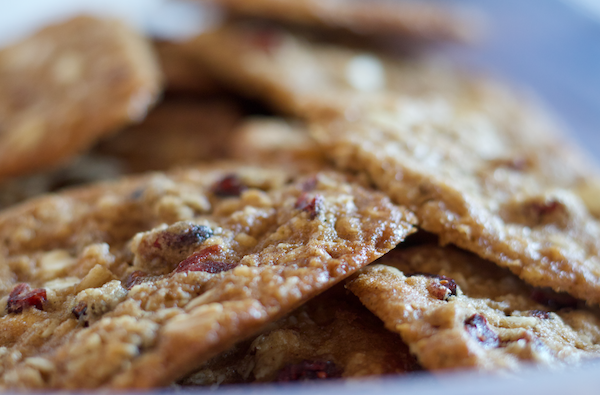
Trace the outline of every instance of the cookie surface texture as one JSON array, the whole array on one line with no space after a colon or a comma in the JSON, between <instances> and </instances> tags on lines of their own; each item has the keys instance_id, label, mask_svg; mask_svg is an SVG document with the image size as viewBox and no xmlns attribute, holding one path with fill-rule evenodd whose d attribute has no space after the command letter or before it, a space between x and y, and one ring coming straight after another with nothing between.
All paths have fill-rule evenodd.
<instances>
[{"instance_id":1,"label":"cookie surface texture","mask_svg":"<svg viewBox=\"0 0 600 395\"><path fill-rule=\"evenodd\" d=\"M397 334L384 328L383 323L364 307L356 298L340 284L311 300L287 316L270 325L268 329L257 336L239 344L210 360L197 372L183 380L180 384L188 386L258 382L299 381L322 379L360 377L390 374L402 374L421 370Z\"/></svg>"},{"instance_id":2,"label":"cookie surface texture","mask_svg":"<svg viewBox=\"0 0 600 395\"><path fill-rule=\"evenodd\" d=\"M56 165L91 146L98 138L134 121L142 118L159 93L160 81L158 67L148 42L120 22L83 17L79 17L58 25L49 27L26 39L0 51L0 168L0 178L24 174Z\"/></svg>"},{"instance_id":3,"label":"cookie surface texture","mask_svg":"<svg viewBox=\"0 0 600 395\"><path fill-rule=\"evenodd\" d=\"M325 112L344 113L358 100L399 92L406 94L420 94L428 89L450 93L456 89L458 74L447 72L444 65L439 65L435 62L422 62L411 60L398 61L366 51L320 42L286 30L263 24L238 22L228 24L202 34L187 43L189 54L221 80L245 94L265 101L278 110L307 120Z\"/></svg>"},{"instance_id":4,"label":"cookie surface texture","mask_svg":"<svg viewBox=\"0 0 600 395\"><path fill-rule=\"evenodd\" d=\"M268 19L279 22L311 27L322 27L336 30L341 29L357 35L394 35L422 39L444 39L461 41L471 39L475 34L472 18L468 18L466 14L452 8L412 1L372 1L366 2L350 0L259 0L250 2L242 0L211 0L211 2L224 7L235 15Z\"/></svg>"},{"instance_id":5,"label":"cookie surface texture","mask_svg":"<svg viewBox=\"0 0 600 395\"><path fill-rule=\"evenodd\" d=\"M450 248L426 245L403 250L396 250L379 260L378 264L367 267L347 285L365 305L385 322L387 328L400 334L423 367L430 370L470 368L489 371L516 370L528 365L557 366L580 363L598 357L600 351L598 314L579 306L575 299L546 290L535 289L524 283L511 273L469 253Z\"/></svg>"},{"instance_id":6,"label":"cookie surface texture","mask_svg":"<svg viewBox=\"0 0 600 395\"><path fill-rule=\"evenodd\" d=\"M39 198L0 214L1 263L1 290L6 309L2 318L2 385L9 388L80 388L103 387L125 388L167 385L195 369L204 361L249 336L388 251L412 231L413 214L393 205L385 196L353 184L343 175L331 171L298 178L293 173L244 165L224 164L212 167L138 177Z\"/></svg>"},{"instance_id":7,"label":"cookie surface texture","mask_svg":"<svg viewBox=\"0 0 600 395\"><path fill-rule=\"evenodd\" d=\"M586 166L580 159L585 157L569 147L551 124L526 101L495 84L482 83L468 85L458 94L452 96L424 95L420 98L404 97L367 105L354 120L338 118L320 123L313 134L340 167L365 172L379 188L389 194L396 203L406 205L415 211L423 229L438 235L443 244L452 243L509 269L530 284L567 292L592 304L600 304L600 227L577 195L570 190L591 174L593 166Z\"/></svg>"},{"instance_id":8,"label":"cookie surface texture","mask_svg":"<svg viewBox=\"0 0 600 395\"><path fill-rule=\"evenodd\" d=\"M278 163L284 166L302 167L304 169L325 169L329 164L327 157L320 147L310 134L307 126L299 121L294 122L283 118L269 117L250 117L240 124L232 133L228 151L232 159L252 163L262 163L269 164Z\"/></svg>"}]
</instances>

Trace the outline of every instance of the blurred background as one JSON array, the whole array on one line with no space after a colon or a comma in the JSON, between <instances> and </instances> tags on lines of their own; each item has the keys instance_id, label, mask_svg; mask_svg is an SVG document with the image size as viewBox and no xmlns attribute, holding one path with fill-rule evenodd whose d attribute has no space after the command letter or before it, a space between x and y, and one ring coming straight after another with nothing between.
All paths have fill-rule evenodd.
<instances>
[{"instance_id":1,"label":"blurred background","mask_svg":"<svg viewBox=\"0 0 600 395\"><path fill-rule=\"evenodd\" d=\"M475 9L481 14L484 27L482 41L471 46L451 46L446 49L447 54L467 67L488 72L513 83L526 87L540 96L567 126L567 130L600 160L600 97L600 0L445 0L444 3L453 3ZM206 28L218 17L215 11L200 7L192 2L160 0L38 0L2 1L0 3L0 47L30 33L40 27L78 13L89 13L118 16L128 20L140 29L160 38L182 39Z\"/></svg>"}]
</instances>

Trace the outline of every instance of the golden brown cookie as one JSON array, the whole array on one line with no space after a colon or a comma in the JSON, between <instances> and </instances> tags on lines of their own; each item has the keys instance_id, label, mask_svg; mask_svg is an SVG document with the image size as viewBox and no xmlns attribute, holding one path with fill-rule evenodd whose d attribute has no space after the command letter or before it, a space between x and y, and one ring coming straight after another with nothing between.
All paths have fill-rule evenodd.
<instances>
[{"instance_id":1,"label":"golden brown cookie","mask_svg":"<svg viewBox=\"0 0 600 395\"><path fill-rule=\"evenodd\" d=\"M102 141L95 145L90 152L57 169L32 175L12 178L0 183L0 209L30 198L46 193L59 191L65 188L110 179L115 179L123 175L147 171L166 170L172 168L226 157L232 144L231 137L232 130L241 116L241 110L232 102L215 100L166 100L151 110L144 121Z\"/></svg>"},{"instance_id":2,"label":"golden brown cookie","mask_svg":"<svg viewBox=\"0 0 600 395\"><path fill-rule=\"evenodd\" d=\"M243 121L232 133L229 146L229 154L233 159L252 163L260 163L271 164L278 163L285 165L300 166L307 169L321 169L329 165L325 154L309 133L308 128L302 122L273 117L254 117Z\"/></svg>"},{"instance_id":3,"label":"golden brown cookie","mask_svg":"<svg viewBox=\"0 0 600 395\"><path fill-rule=\"evenodd\" d=\"M2 327L0 363L3 369L0 381L5 388L128 388L166 385L190 372L211 357L261 329L391 249L412 230L413 214L390 203L387 197L353 183L344 175L329 171L298 178L293 172L233 164L222 165L147 175L43 197L0 213L0 294L6 309L0 319Z\"/></svg>"},{"instance_id":4,"label":"golden brown cookie","mask_svg":"<svg viewBox=\"0 0 600 395\"><path fill-rule=\"evenodd\" d=\"M99 138L127 124L142 118L159 93L159 71L149 43L120 22L86 17L79 17L58 25L49 27L26 39L0 51L0 179L32 172L58 164L89 147Z\"/></svg>"},{"instance_id":5,"label":"golden brown cookie","mask_svg":"<svg viewBox=\"0 0 600 395\"><path fill-rule=\"evenodd\" d=\"M237 345L207 362L198 371L181 381L181 385L188 386L259 382L288 381L299 381L319 379L360 377L391 374L402 374L421 370L398 335L385 329L382 322L370 312L340 284L311 300L287 316L272 324L259 335Z\"/></svg>"},{"instance_id":6,"label":"golden brown cookie","mask_svg":"<svg viewBox=\"0 0 600 395\"><path fill-rule=\"evenodd\" d=\"M492 371L500 369L517 370L527 365L556 366L580 363L600 356L600 320L597 313L576 309L577 301L567 296L530 287L509 272L466 252L432 245L425 245L402 250L396 250L380 259L377 264L367 267L346 285L372 311L383 320L387 328L400 334L422 366L430 370L469 368Z\"/></svg>"},{"instance_id":7,"label":"golden brown cookie","mask_svg":"<svg viewBox=\"0 0 600 395\"><path fill-rule=\"evenodd\" d=\"M179 94L208 95L218 93L223 90L218 83L190 57L184 49L181 43L168 41L155 41L154 46L165 82L165 90L170 93Z\"/></svg>"},{"instance_id":8,"label":"golden brown cookie","mask_svg":"<svg viewBox=\"0 0 600 395\"><path fill-rule=\"evenodd\" d=\"M303 26L340 30L359 35L395 35L412 38L437 40L442 39L462 41L471 39L474 35L474 21L463 12L451 7L424 3L417 1L401 1L379 0L375 1L343 0L256 0L252 1L238 0L206 0L210 2L222 6L235 15L268 19L280 22Z\"/></svg>"},{"instance_id":9,"label":"golden brown cookie","mask_svg":"<svg viewBox=\"0 0 600 395\"><path fill-rule=\"evenodd\" d=\"M568 190L586 178L591 170L583 165L583 158L557 135L550 124L526 102L492 84L480 84L461 95L448 99L432 93L429 98L400 97L386 102L371 103L360 110L360 116L353 121L340 118L319 125L313 133L340 167L364 172L397 203L409 206L414 210L423 229L438 235L443 244L452 243L508 268L528 283L567 292L591 304L600 304L600 225L592 218L579 198Z\"/></svg>"},{"instance_id":10,"label":"golden brown cookie","mask_svg":"<svg viewBox=\"0 0 600 395\"><path fill-rule=\"evenodd\" d=\"M152 110L144 121L100 142L93 150L93 154L118 159L129 172L141 172L155 170L166 170L172 167L190 165L198 162L225 158L231 145L232 131L241 117L241 111L235 103L224 100L167 100Z\"/></svg>"},{"instance_id":11,"label":"golden brown cookie","mask_svg":"<svg viewBox=\"0 0 600 395\"><path fill-rule=\"evenodd\" d=\"M359 50L318 42L280 28L253 23L239 23L231 23L200 35L186 44L190 54L217 77L246 95L264 100L278 110L302 118L313 118L323 112L345 113L352 118L352 106L357 101L363 101L368 98L385 96L391 93L420 94L424 92L439 91L449 94L460 88L465 77L449 69L447 65L436 62L424 62L412 60L398 60Z\"/></svg>"}]
</instances>

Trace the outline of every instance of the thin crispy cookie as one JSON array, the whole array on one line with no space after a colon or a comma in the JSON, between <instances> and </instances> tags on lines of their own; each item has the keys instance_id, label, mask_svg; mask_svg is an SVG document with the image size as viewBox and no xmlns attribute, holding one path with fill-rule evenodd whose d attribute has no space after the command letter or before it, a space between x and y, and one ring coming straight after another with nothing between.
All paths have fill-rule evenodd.
<instances>
[{"instance_id":1,"label":"thin crispy cookie","mask_svg":"<svg viewBox=\"0 0 600 395\"><path fill-rule=\"evenodd\" d=\"M395 35L419 39L464 41L472 39L474 35L474 21L463 12L451 7L431 4L415 1L391 1L381 0L368 2L352 0L256 0L252 1L238 0L206 0L224 7L235 15L269 19L280 22L310 27L322 27L335 30L341 29L359 35Z\"/></svg>"},{"instance_id":2,"label":"thin crispy cookie","mask_svg":"<svg viewBox=\"0 0 600 395\"><path fill-rule=\"evenodd\" d=\"M213 358L193 374L181 381L181 385L190 386L258 382L289 381L299 381L319 379L360 377L389 374L403 374L420 370L419 366L397 334L385 329L382 322L369 311L350 293L340 284L327 292L311 300L287 316L274 323L266 330L257 336L241 343Z\"/></svg>"},{"instance_id":3,"label":"thin crispy cookie","mask_svg":"<svg viewBox=\"0 0 600 395\"><path fill-rule=\"evenodd\" d=\"M0 51L0 179L27 173L64 162L70 157L92 145L99 137L143 117L149 105L153 103L159 93L159 71L150 47L146 41L120 22L86 17L79 17L64 23L46 28L33 36Z\"/></svg>"},{"instance_id":4,"label":"thin crispy cookie","mask_svg":"<svg viewBox=\"0 0 600 395\"><path fill-rule=\"evenodd\" d=\"M248 95L260 98L279 110L306 119L324 112L344 113L354 102L395 92L417 94L433 90L451 93L460 87L462 76L447 70L447 66L436 62L398 61L368 52L317 42L283 29L257 23L231 23L200 35L186 44L190 54L217 77Z\"/></svg>"},{"instance_id":5,"label":"thin crispy cookie","mask_svg":"<svg viewBox=\"0 0 600 395\"><path fill-rule=\"evenodd\" d=\"M585 310L573 310L573 300L547 291L533 289L508 272L465 252L433 245L426 245L401 251L395 251L382 258L377 265L369 266L346 285L372 311L383 320L387 328L400 334L423 367L434 370L441 369L473 368L492 371L499 369L515 370L528 364L559 366L569 363L578 363L600 356L599 320L596 314Z\"/></svg>"},{"instance_id":6,"label":"thin crispy cookie","mask_svg":"<svg viewBox=\"0 0 600 395\"><path fill-rule=\"evenodd\" d=\"M355 122L339 118L316 125L314 135L340 167L366 172L380 189L389 194L396 203L406 205L414 210L422 228L440 236L441 242L455 244L509 269L530 284L567 292L592 304L600 303L600 226L589 214L579 198L569 190L584 180L592 170L585 167L575 151L561 141L549 123L524 101L497 86L482 83L454 97L435 95L416 99L405 97L363 106Z\"/></svg>"},{"instance_id":7,"label":"thin crispy cookie","mask_svg":"<svg viewBox=\"0 0 600 395\"><path fill-rule=\"evenodd\" d=\"M293 173L241 165L224 165L141 177L40 198L0 214L1 267L1 290L6 308L2 321L2 385L8 388L127 388L166 385L190 372L207 359L228 348L388 251L411 231L412 214L393 206L385 196L348 182L346 176L331 172L297 179Z\"/></svg>"}]
</instances>

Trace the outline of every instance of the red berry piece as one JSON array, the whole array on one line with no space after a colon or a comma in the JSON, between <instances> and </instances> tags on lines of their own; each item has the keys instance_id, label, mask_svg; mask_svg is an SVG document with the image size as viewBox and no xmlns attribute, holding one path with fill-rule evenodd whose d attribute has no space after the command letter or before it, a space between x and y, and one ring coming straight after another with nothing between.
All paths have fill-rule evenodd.
<instances>
[{"instance_id":1,"label":"red berry piece","mask_svg":"<svg viewBox=\"0 0 600 395\"><path fill-rule=\"evenodd\" d=\"M247 188L242 182L236 174L230 174L218 181L214 184L212 190L215 195L222 197L235 197L240 196L243 191L247 189Z\"/></svg>"},{"instance_id":2,"label":"red berry piece","mask_svg":"<svg viewBox=\"0 0 600 395\"><path fill-rule=\"evenodd\" d=\"M480 342L484 347L490 348L497 347L500 342L497 334L489 328L486 317L479 314L475 314L465 320L465 328L468 333L474 338Z\"/></svg>"},{"instance_id":3,"label":"red berry piece","mask_svg":"<svg viewBox=\"0 0 600 395\"><path fill-rule=\"evenodd\" d=\"M311 220L313 220L317 217L320 212L322 208L323 199L321 195L317 195L311 199L306 192L303 192L298 198L295 205L295 208L303 211L308 213Z\"/></svg>"},{"instance_id":4,"label":"red berry piece","mask_svg":"<svg viewBox=\"0 0 600 395\"><path fill-rule=\"evenodd\" d=\"M211 273L217 273L230 270L238 265L236 264L223 262L214 260L209 258L221 252L221 247L218 245L213 245L202 250L196 253L179 263L178 267L174 271L174 273L200 271Z\"/></svg>"},{"instance_id":5,"label":"red berry piece","mask_svg":"<svg viewBox=\"0 0 600 395\"><path fill-rule=\"evenodd\" d=\"M551 200L544 203L535 202L530 205L531 210L538 216L541 217L551 215L559 210L563 209L563 205L559 202Z\"/></svg>"},{"instance_id":6,"label":"red berry piece","mask_svg":"<svg viewBox=\"0 0 600 395\"><path fill-rule=\"evenodd\" d=\"M46 289L32 289L28 284L22 283L15 286L9 295L7 306L7 313L22 313L25 308L33 307L39 310L43 310L43 305L47 300Z\"/></svg>"},{"instance_id":7,"label":"red berry piece","mask_svg":"<svg viewBox=\"0 0 600 395\"><path fill-rule=\"evenodd\" d=\"M191 225L190 227L178 232L173 232L169 229L159 234L152 245L158 249L162 249L166 248L173 249L182 249L191 246L198 245L213 235L212 229L203 225Z\"/></svg>"},{"instance_id":8,"label":"red berry piece","mask_svg":"<svg viewBox=\"0 0 600 395\"><path fill-rule=\"evenodd\" d=\"M125 282L125 287L128 291L129 290L135 286L140 284L148 280L150 277L148 273L141 271L133 271L127 278Z\"/></svg>"},{"instance_id":9,"label":"red berry piece","mask_svg":"<svg viewBox=\"0 0 600 395\"><path fill-rule=\"evenodd\" d=\"M550 317L550 313L546 311L536 310L531 310L527 312L527 314L528 316L542 319L549 319Z\"/></svg>"},{"instance_id":10,"label":"red berry piece","mask_svg":"<svg viewBox=\"0 0 600 395\"><path fill-rule=\"evenodd\" d=\"M252 46L268 54L272 53L281 45L282 41L282 37L280 33L275 29L270 28L266 27L262 27L255 30L247 35L249 41Z\"/></svg>"},{"instance_id":11,"label":"red berry piece","mask_svg":"<svg viewBox=\"0 0 600 395\"><path fill-rule=\"evenodd\" d=\"M447 300L451 296L457 296L457 286L456 282L452 279L448 277L442 275L438 275L427 273L414 273L409 275L409 277L412 276L419 275L438 280L437 282L433 282L428 288L429 292L438 299L443 300Z\"/></svg>"}]
</instances>

